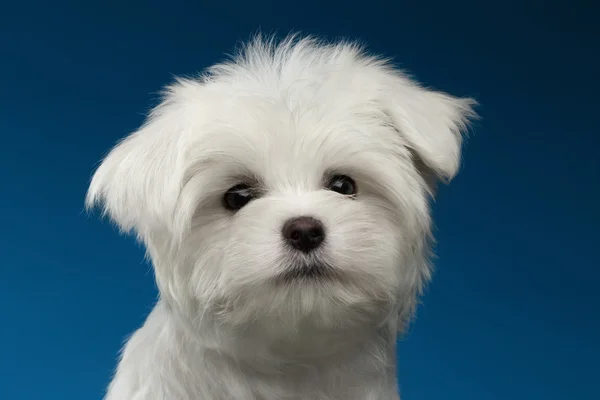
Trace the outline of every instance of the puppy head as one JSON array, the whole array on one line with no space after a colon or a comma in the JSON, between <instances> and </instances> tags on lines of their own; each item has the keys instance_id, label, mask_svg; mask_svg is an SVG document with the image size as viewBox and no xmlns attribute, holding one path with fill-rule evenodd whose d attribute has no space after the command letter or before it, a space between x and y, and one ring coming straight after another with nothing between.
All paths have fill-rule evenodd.
<instances>
[{"instance_id":1,"label":"puppy head","mask_svg":"<svg viewBox=\"0 0 600 400\"><path fill-rule=\"evenodd\" d=\"M432 180L450 180L458 171L462 136L475 102L422 88L380 59L366 56L354 44L322 44L312 40L291 38L280 43L255 39L230 61L214 66L198 79L181 79L167 89L163 100L140 129L119 143L105 158L92 179L87 200L88 205L98 204L125 231L133 231L145 243L153 262L162 299L192 319L210 315L225 323L238 324L268 320L294 327L307 321L324 326L393 322L404 323L411 314L419 292L431 274L427 260L430 223L428 204Z\"/></svg>"}]
</instances>

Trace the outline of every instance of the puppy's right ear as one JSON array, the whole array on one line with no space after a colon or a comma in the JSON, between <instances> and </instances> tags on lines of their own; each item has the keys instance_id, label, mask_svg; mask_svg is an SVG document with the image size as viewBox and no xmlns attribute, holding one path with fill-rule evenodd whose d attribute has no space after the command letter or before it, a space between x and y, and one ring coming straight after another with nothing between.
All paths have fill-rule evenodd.
<instances>
[{"instance_id":1,"label":"puppy's right ear","mask_svg":"<svg viewBox=\"0 0 600 400\"><path fill-rule=\"evenodd\" d=\"M453 179L459 168L463 135L468 129L470 122L478 118L474 108L477 104L475 100L468 98L457 98L441 92L425 88L398 71L387 69L386 74L382 99L383 106L393 125L406 141L407 146L413 154L416 167L425 174L425 179L433 184L438 181L447 182Z\"/></svg>"},{"instance_id":2,"label":"puppy's right ear","mask_svg":"<svg viewBox=\"0 0 600 400\"><path fill-rule=\"evenodd\" d=\"M163 227L169 223L179 195L183 172L180 166L181 152L180 140L185 129L183 125L185 108L185 104L178 100L178 92L184 88L183 82L179 81L177 85L168 88L164 99L160 105L154 109L142 127L116 145L104 159L94 174L86 198L86 208L101 206L104 215L108 216L125 232L135 231L140 235L158 225Z\"/></svg>"}]
</instances>

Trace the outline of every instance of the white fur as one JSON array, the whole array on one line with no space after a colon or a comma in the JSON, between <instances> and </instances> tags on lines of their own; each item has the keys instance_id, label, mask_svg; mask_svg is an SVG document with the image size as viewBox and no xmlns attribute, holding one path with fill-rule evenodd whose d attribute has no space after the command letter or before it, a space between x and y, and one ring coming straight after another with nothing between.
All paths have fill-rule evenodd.
<instances>
[{"instance_id":1,"label":"white fur","mask_svg":"<svg viewBox=\"0 0 600 400\"><path fill-rule=\"evenodd\" d=\"M133 231L146 246L154 267L161 298L144 325L128 341L106 400L201 400L250 399L384 400L397 399L395 338L410 319L419 294L430 275L429 261L430 223L428 203L432 188L432 178L449 181L458 171L462 133L468 124L474 102L423 88L383 60L365 55L354 43L323 44L315 40L291 37L279 43L258 37L250 42L230 61L214 66L198 79L180 79L167 89L163 100L139 130L119 143L106 157L93 177L87 199L88 207L97 204L126 232ZM287 218L308 214L323 221L328 235L324 247L309 257L283 246L280 230ZM273 281L279 273L310 257L333 266L340 279L285 283ZM226 190L240 182L255 182L263 195L235 213L224 209L221 200ZM354 200L323 188L324 177L334 172L355 178L360 192Z\"/></svg>"}]
</instances>

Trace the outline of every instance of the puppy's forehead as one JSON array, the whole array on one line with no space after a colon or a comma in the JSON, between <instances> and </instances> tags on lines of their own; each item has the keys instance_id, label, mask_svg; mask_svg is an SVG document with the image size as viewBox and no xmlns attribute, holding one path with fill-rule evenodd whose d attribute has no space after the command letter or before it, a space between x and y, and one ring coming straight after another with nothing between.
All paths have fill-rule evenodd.
<instances>
[{"instance_id":1,"label":"puppy's forehead","mask_svg":"<svg viewBox=\"0 0 600 400\"><path fill-rule=\"evenodd\" d=\"M229 167L237 167L257 176L268 186L278 186L287 184L320 185L325 173L344 173L356 166L357 160L386 153L396 137L385 124L385 115L374 102L354 89L321 91L309 88L305 93L297 87L274 94L257 93L229 97L226 103L211 108L210 121L198 135L195 152L198 158L219 155L227 158Z\"/></svg>"}]
</instances>

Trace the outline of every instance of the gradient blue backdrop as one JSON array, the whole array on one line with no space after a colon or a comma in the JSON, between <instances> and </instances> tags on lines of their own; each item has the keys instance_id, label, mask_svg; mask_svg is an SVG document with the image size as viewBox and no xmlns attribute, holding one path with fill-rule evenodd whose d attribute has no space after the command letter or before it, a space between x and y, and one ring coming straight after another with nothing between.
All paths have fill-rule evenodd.
<instances>
[{"instance_id":1,"label":"gradient blue backdrop","mask_svg":"<svg viewBox=\"0 0 600 400\"><path fill-rule=\"evenodd\" d=\"M364 39L372 50L394 57L424 82L457 95L476 96L483 118L466 147L464 169L451 186L442 189L435 210L439 237L437 272L412 331L399 347L401 390L406 400L597 399L600 349L598 231L599 219L599 48L598 7L581 1L454 1L388 2L373 1L285 2L169 2L16 2L0 6L0 348L0 400L94 400L102 397L123 338L141 324L157 294L141 249L129 238L120 237L110 224L82 214L83 196L94 165L116 140L136 128L151 105L156 103L156 92L176 74L191 74L214 62L257 28L285 33L293 29L332 37L345 36Z\"/></svg>"}]
</instances>

